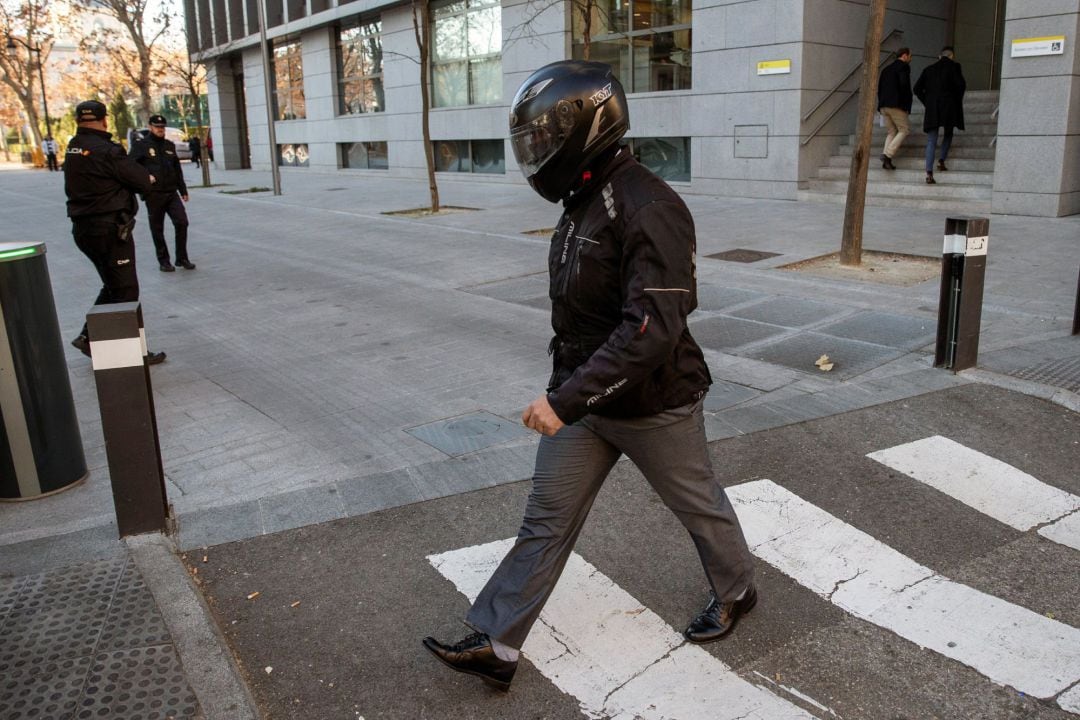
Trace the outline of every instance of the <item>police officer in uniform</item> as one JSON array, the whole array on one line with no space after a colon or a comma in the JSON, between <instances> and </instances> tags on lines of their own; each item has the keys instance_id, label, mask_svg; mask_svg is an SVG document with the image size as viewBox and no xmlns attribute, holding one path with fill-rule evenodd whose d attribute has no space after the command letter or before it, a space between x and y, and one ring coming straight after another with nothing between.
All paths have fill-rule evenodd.
<instances>
[{"instance_id":1,"label":"police officer in uniform","mask_svg":"<svg viewBox=\"0 0 1080 720\"><path fill-rule=\"evenodd\" d=\"M134 192L148 192L156 179L128 157L122 146L113 142L107 129L106 106L98 101L85 101L76 106L77 132L68 143L63 167L68 214L72 222L72 231L76 245L93 263L104 284L94 304L105 304L138 301L139 295L133 236L134 220L138 207ZM81 332L71 344L89 357L92 353L85 323ZM165 361L165 352L149 352L145 359L149 365Z\"/></svg>"},{"instance_id":2,"label":"police officer in uniform","mask_svg":"<svg viewBox=\"0 0 1080 720\"><path fill-rule=\"evenodd\" d=\"M197 267L188 259L187 244L188 220L184 205L189 197L180 162L173 142L165 138L166 119L160 115L152 115L149 119L150 134L134 144L131 157L158 179L149 192L144 192L143 196L148 212L149 224L159 263L159 269L164 272L174 272L164 234L164 219L167 214L174 225L176 265L192 271Z\"/></svg>"},{"instance_id":3,"label":"police officer in uniform","mask_svg":"<svg viewBox=\"0 0 1080 720\"><path fill-rule=\"evenodd\" d=\"M501 690L508 689L517 668L519 651L561 574L605 478L623 453L633 462L691 535L713 594L705 606L683 633L689 643L708 643L727 637L757 601L752 560L735 511L712 468L706 443L702 405L711 380L702 351L689 332L686 319L696 306L694 221L680 197L618 142L629 128L627 100L610 65L572 60L546 65L527 79L515 96L510 112L510 141L519 166L536 193L565 207L549 249L553 371L548 388L523 411L522 423L541 434L532 487L516 542L478 595L464 621L476 632L451 645L427 636L423 646L452 669L477 676Z\"/></svg>"}]
</instances>

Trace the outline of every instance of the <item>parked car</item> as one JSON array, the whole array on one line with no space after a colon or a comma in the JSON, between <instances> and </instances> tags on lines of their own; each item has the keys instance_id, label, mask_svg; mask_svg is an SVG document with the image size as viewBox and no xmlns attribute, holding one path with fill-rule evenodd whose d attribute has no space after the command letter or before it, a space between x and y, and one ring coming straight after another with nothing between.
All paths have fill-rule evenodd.
<instances>
[{"instance_id":1,"label":"parked car","mask_svg":"<svg viewBox=\"0 0 1080 720\"><path fill-rule=\"evenodd\" d=\"M191 155L190 148L188 142L183 133L179 128L169 127L165 127L165 137L174 143L177 151L177 155L180 160L191 160ZM127 139L129 151L135 142L149 135L149 128L142 128L137 130L129 129Z\"/></svg>"}]
</instances>

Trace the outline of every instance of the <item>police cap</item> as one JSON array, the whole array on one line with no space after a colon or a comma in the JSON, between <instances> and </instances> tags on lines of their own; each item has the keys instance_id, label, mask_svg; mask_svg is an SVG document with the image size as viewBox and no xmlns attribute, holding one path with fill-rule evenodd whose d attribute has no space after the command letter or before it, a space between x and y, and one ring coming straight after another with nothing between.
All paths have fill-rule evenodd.
<instances>
[{"instance_id":1,"label":"police cap","mask_svg":"<svg viewBox=\"0 0 1080 720\"><path fill-rule=\"evenodd\" d=\"M155 114L150 116L148 120L148 124L152 126L159 126L163 127L167 125L165 117L159 114Z\"/></svg>"},{"instance_id":2,"label":"police cap","mask_svg":"<svg viewBox=\"0 0 1080 720\"><path fill-rule=\"evenodd\" d=\"M79 103L75 109L75 117L78 122L86 122L104 119L107 113L107 109L105 105L98 101L90 100Z\"/></svg>"}]
</instances>

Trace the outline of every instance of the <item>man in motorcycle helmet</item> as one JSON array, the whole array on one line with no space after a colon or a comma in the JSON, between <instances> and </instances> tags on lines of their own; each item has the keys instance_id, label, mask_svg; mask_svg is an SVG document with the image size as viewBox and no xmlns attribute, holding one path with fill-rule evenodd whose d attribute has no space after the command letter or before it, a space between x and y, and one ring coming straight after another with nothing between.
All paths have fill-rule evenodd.
<instances>
[{"instance_id":1,"label":"man in motorcycle helmet","mask_svg":"<svg viewBox=\"0 0 1080 720\"><path fill-rule=\"evenodd\" d=\"M530 186L545 199L565 207L549 249L553 371L546 390L521 415L524 424L542 434L529 499L517 540L470 608L465 622L477 632L450 646L426 637L423 645L453 670L475 675L498 688L508 690L517 666L519 651L560 575L601 485L621 454L631 459L692 536L713 593L707 605L683 633L691 643L706 643L724 638L756 603L752 559L733 508L710 465L701 406L712 381L702 352L688 330L687 317L696 308L695 237L692 217L679 196L657 176L637 162L620 141L629 128L628 105L621 85L606 63L561 60L533 73L517 92L510 111L510 138L515 157Z\"/></svg>"}]
</instances>

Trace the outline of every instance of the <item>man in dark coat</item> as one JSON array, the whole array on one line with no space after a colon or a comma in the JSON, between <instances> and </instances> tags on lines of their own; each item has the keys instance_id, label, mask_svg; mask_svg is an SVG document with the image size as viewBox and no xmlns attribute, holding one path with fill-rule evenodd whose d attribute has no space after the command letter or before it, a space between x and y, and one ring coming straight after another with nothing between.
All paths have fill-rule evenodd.
<instances>
[{"instance_id":1,"label":"man in dark coat","mask_svg":"<svg viewBox=\"0 0 1080 720\"><path fill-rule=\"evenodd\" d=\"M895 169L892 159L909 133L909 117L912 105L912 93L910 79L911 50L905 47L896 51L897 59L882 70L879 80L878 91L878 110L885 120L888 133L883 150L882 159L883 168L889 170Z\"/></svg>"},{"instance_id":2,"label":"man in dark coat","mask_svg":"<svg viewBox=\"0 0 1080 720\"><path fill-rule=\"evenodd\" d=\"M151 190L143 193L148 212L150 228L161 272L174 272L176 267L171 263L164 232L164 219L167 214L174 226L176 265L189 270L194 270L196 266L188 259L187 244L189 222L184 205L190 199L174 143L165 138L166 120L162 115L152 115L149 119L150 134L132 147L132 158L156 177L157 181Z\"/></svg>"},{"instance_id":3,"label":"man in dark coat","mask_svg":"<svg viewBox=\"0 0 1080 720\"><path fill-rule=\"evenodd\" d=\"M937 62L924 69L914 87L914 93L925 106L924 129L927 133L927 142L925 160L926 184L934 184L934 160L937 150L939 128L944 128L944 132L937 169L943 171L947 170L945 163L952 140L954 128L964 130L963 97L966 87L960 64L954 61L954 52L952 47L947 46L942 49Z\"/></svg>"}]
</instances>

